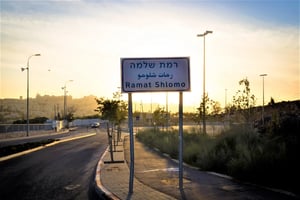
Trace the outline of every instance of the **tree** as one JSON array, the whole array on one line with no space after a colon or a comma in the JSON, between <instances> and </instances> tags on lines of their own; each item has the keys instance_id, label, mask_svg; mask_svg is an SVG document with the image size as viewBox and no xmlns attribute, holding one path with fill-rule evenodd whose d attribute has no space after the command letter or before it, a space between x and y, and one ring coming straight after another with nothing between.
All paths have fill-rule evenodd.
<instances>
[{"instance_id":1,"label":"tree","mask_svg":"<svg viewBox=\"0 0 300 200\"><path fill-rule=\"evenodd\" d=\"M228 104L225 108L225 113L231 115L232 115L236 112L237 108L236 109L235 105L231 104Z\"/></svg>"},{"instance_id":2,"label":"tree","mask_svg":"<svg viewBox=\"0 0 300 200\"><path fill-rule=\"evenodd\" d=\"M153 113L153 122L155 126L155 127L160 126L164 126L166 123L167 118L166 117L166 113L163 108L159 107L157 107L155 111Z\"/></svg>"},{"instance_id":3,"label":"tree","mask_svg":"<svg viewBox=\"0 0 300 200\"><path fill-rule=\"evenodd\" d=\"M205 104L206 108L205 111L205 115L215 115L220 114L222 109L219 102L217 101L215 101L209 98L207 94L206 93L205 100ZM203 113L203 99L201 103L200 102L200 106L201 107L197 108L198 112L196 116L198 116L200 119Z\"/></svg>"},{"instance_id":4,"label":"tree","mask_svg":"<svg viewBox=\"0 0 300 200\"><path fill-rule=\"evenodd\" d=\"M128 112L128 107L126 102L121 100L122 101L119 101L117 112L117 124L120 125L127 117L128 113L127 110Z\"/></svg>"},{"instance_id":5,"label":"tree","mask_svg":"<svg viewBox=\"0 0 300 200\"><path fill-rule=\"evenodd\" d=\"M98 105L95 111L100 113L102 119L110 120L109 121L113 127L117 125L117 141L120 141L121 137L121 130L120 126L122 122L126 119L127 113L127 103L121 100L114 100L104 99L103 97L98 99L96 98L97 105ZM108 131L108 135L110 142L110 147L112 148L112 135L113 131L112 130L111 135ZM113 159L112 150L111 148L111 157L113 161Z\"/></svg>"},{"instance_id":6,"label":"tree","mask_svg":"<svg viewBox=\"0 0 300 200\"><path fill-rule=\"evenodd\" d=\"M122 96L122 93L119 91L117 91L113 93L113 99L115 99L120 100Z\"/></svg>"},{"instance_id":7,"label":"tree","mask_svg":"<svg viewBox=\"0 0 300 200\"><path fill-rule=\"evenodd\" d=\"M96 97L97 106L98 105L95 111L100 113L102 119L104 119L108 120L115 125L119 125L126 119L127 113L127 103L121 100L112 100L101 98L97 99Z\"/></svg>"},{"instance_id":8,"label":"tree","mask_svg":"<svg viewBox=\"0 0 300 200\"><path fill-rule=\"evenodd\" d=\"M73 121L75 112L76 112L76 108L73 106L69 106L71 107L68 107L67 111L66 120L69 122Z\"/></svg>"},{"instance_id":9,"label":"tree","mask_svg":"<svg viewBox=\"0 0 300 200\"><path fill-rule=\"evenodd\" d=\"M210 103L212 103L211 108L211 110L210 114L214 116L215 116L221 113L222 109L220 103L217 101L213 101Z\"/></svg>"},{"instance_id":10,"label":"tree","mask_svg":"<svg viewBox=\"0 0 300 200\"><path fill-rule=\"evenodd\" d=\"M95 111L100 113L102 119L105 119L110 121L113 122L117 121L117 117L118 101L110 100L102 98L98 98L100 99L96 99L98 106L95 110Z\"/></svg>"},{"instance_id":11,"label":"tree","mask_svg":"<svg viewBox=\"0 0 300 200\"><path fill-rule=\"evenodd\" d=\"M275 99L274 101L273 97L271 97L270 102L269 101L268 105L273 106L275 105Z\"/></svg>"},{"instance_id":12,"label":"tree","mask_svg":"<svg viewBox=\"0 0 300 200\"><path fill-rule=\"evenodd\" d=\"M193 121L199 125L200 125L201 121L202 117L201 119L202 115L201 117L202 114L201 109L197 108L198 111L194 113L193 112L192 119Z\"/></svg>"},{"instance_id":13,"label":"tree","mask_svg":"<svg viewBox=\"0 0 300 200\"><path fill-rule=\"evenodd\" d=\"M255 106L256 99L254 95L250 93L250 83L247 78L245 78L239 81L239 86L242 88L237 91L235 96L233 96L233 104L236 109L241 113L244 118L245 122L249 122L251 114L251 108Z\"/></svg>"},{"instance_id":14,"label":"tree","mask_svg":"<svg viewBox=\"0 0 300 200\"><path fill-rule=\"evenodd\" d=\"M209 104L210 99L209 98L207 94L205 95L205 99L202 98L202 100L200 104L200 107L197 108L199 115L198 115L200 119L203 115L203 110L204 110L203 108L204 104L203 100L205 100L205 107L206 105L205 109L206 107L205 111L205 115L206 115L208 114Z\"/></svg>"}]
</instances>

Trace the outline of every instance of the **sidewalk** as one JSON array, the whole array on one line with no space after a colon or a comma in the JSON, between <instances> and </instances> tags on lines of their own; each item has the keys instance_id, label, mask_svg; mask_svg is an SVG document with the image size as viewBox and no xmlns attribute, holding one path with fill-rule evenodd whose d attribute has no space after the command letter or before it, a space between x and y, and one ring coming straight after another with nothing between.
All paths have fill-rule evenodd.
<instances>
[{"instance_id":1,"label":"sidewalk","mask_svg":"<svg viewBox=\"0 0 300 200\"><path fill-rule=\"evenodd\" d=\"M152 200L154 196L158 200L163 200L174 199L174 198L163 193L153 189L134 178L134 191L131 197L128 193L129 189L129 176L130 172L127 164L124 157L124 147L123 143L128 140L123 137L123 142L118 142L120 144L116 146L116 150L113 154L114 158L114 162L111 161L110 153L108 147L103 155L98 164L96 176L96 188L97 192L102 199L130 199L134 200L147 199Z\"/></svg>"},{"instance_id":2,"label":"sidewalk","mask_svg":"<svg viewBox=\"0 0 300 200\"><path fill-rule=\"evenodd\" d=\"M226 176L210 172L204 172L188 166L184 166L183 185L183 191L180 192L178 188L178 163L167 156L148 148L138 141L134 141L135 167L133 193L130 197L128 194L129 188L129 166L130 158L129 137L127 134L116 148L113 154L115 162L111 162L109 149L108 148L99 161L95 178L96 184L96 190L101 199L160 199L189 199L221 200L245 199L249 200L266 199L274 200L293 199L299 199L299 196L283 191L260 187L254 185L242 183Z\"/></svg>"}]
</instances>

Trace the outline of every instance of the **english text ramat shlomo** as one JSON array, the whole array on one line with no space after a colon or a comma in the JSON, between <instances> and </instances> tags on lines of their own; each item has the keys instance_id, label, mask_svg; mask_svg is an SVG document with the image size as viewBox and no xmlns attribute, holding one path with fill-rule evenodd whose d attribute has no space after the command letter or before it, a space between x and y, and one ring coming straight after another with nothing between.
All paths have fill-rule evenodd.
<instances>
[{"instance_id":1,"label":"english text ramat shlomo","mask_svg":"<svg viewBox=\"0 0 300 200\"><path fill-rule=\"evenodd\" d=\"M157 81L152 84L152 82L125 82L125 88L129 89L138 88L181 88L185 88L186 84L185 82L177 82Z\"/></svg>"}]
</instances>

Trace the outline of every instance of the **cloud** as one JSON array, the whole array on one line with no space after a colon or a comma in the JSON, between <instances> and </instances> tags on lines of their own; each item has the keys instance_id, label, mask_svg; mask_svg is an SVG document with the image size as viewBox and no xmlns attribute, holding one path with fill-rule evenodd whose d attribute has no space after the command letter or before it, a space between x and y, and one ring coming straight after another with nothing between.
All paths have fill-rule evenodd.
<instances>
[{"instance_id":1,"label":"cloud","mask_svg":"<svg viewBox=\"0 0 300 200\"><path fill-rule=\"evenodd\" d=\"M232 95L235 91L239 80L247 76L253 84L253 89L259 97L261 86L260 73L268 73L269 85L275 85L284 82L295 90L299 80L299 31L297 26L263 26L259 23L248 22L228 16L220 4L211 12L211 6L193 3L182 4L178 2L174 4L165 3L132 3L126 4L121 1L116 3L101 1L101 3L80 1L76 2L46 2L6 5L1 19L1 68L3 88L9 85L9 91L15 91L14 96L24 95L26 91L18 86L17 80L21 75L23 84L26 78L19 71L20 66L26 64L27 57L34 53L42 53L41 57L32 59L31 82L32 82L31 95L41 91L50 91L54 94L61 94L61 85L66 80L73 79L74 81L70 86L71 94L77 97L92 94L99 96L110 96L120 84L120 57L150 57L173 56L191 56L191 65L192 91L189 100L197 101L202 97L203 38L197 38L196 35L207 30L214 30L213 34L207 36L206 41L207 90L211 98L223 102L225 87ZM291 92L282 86L273 88L269 86L268 94L286 98L297 98L295 92ZM10 80L15 80L16 84L12 84ZM2 93L8 96L13 93ZM54 69L48 73L49 68Z\"/></svg>"}]
</instances>

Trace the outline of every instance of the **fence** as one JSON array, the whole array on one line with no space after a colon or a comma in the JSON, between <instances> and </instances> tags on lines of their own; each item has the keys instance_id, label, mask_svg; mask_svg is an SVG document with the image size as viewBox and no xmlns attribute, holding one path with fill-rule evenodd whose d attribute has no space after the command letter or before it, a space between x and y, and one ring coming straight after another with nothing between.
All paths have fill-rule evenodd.
<instances>
[{"instance_id":1,"label":"fence","mask_svg":"<svg viewBox=\"0 0 300 200\"><path fill-rule=\"evenodd\" d=\"M10 138L23 137L27 136L27 124L0 124L0 139L6 139ZM29 135L31 136L43 134L49 134L55 131L54 130L52 127L52 124L30 124L29 127Z\"/></svg>"},{"instance_id":2,"label":"fence","mask_svg":"<svg viewBox=\"0 0 300 200\"><path fill-rule=\"evenodd\" d=\"M27 130L27 124L0 124L0 133L18 132L26 132ZM29 124L29 130L32 131L49 130L53 130L52 124Z\"/></svg>"}]
</instances>

